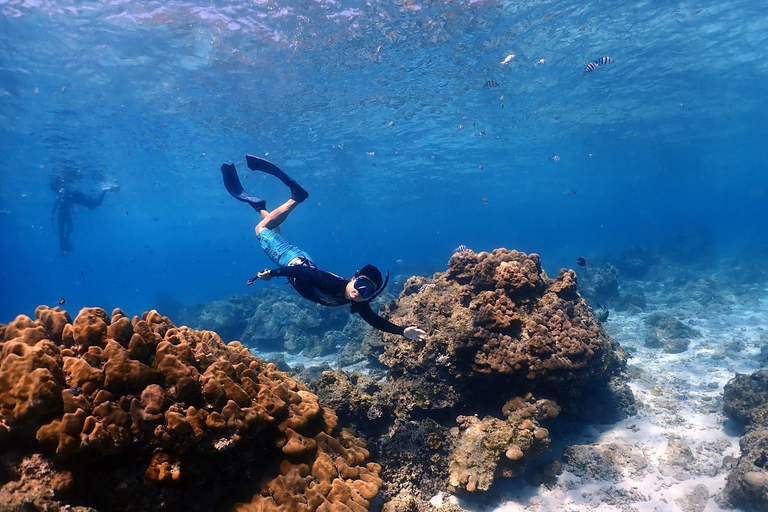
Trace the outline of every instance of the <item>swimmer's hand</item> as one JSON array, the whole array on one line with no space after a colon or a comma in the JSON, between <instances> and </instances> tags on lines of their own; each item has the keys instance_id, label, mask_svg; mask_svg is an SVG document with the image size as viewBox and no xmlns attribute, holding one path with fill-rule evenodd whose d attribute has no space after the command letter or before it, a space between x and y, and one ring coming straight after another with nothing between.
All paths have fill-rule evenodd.
<instances>
[{"instance_id":1,"label":"swimmer's hand","mask_svg":"<svg viewBox=\"0 0 768 512\"><path fill-rule=\"evenodd\" d=\"M404 329L404 336L409 340L424 340L426 337L426 332L423 330L415 326L411 326Z\"/></svg>"},{"instance_id":2,"label":"swimmer's hand","mask_svg":"<svg viewBox=\"0 0 768 512\"><path fill-rule=\"evenodd\" d=\"M253 284L256 281L260 279L268 281L275 277L271 275L269 269L265 269L257 274L257 276L249 279L248 280L246 284L249 286Z\"/></svg>"},{"instance_id":3,"label":"swimmer's hand","mask_svg":"<svg viewBox=\"0 0 768 512\"><path fill-rule=\"evenodd\" d=\"M271 280L274 276L272 276L269 269L265 269L257 274L257 278L260 279L267 281Z\"/></svg>"}]
</instances>

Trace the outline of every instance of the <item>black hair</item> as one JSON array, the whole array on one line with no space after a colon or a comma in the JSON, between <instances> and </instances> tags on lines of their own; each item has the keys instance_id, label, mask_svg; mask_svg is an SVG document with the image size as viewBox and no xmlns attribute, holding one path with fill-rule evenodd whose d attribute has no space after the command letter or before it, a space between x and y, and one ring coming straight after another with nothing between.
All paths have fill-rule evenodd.
<instances>
[{"instance_id":1,"label":"black hair","mask_svg":"<svg viewBox=\"0 0 768 512\"><path fill-rule=\"evenodd\" d=\"M372 280L377 289L382 287L383 282L383 278L381 273L378 268L370 264L368 264L358 271L358 275L363 275L367 277Z\"/></svg>"}]
</instances>

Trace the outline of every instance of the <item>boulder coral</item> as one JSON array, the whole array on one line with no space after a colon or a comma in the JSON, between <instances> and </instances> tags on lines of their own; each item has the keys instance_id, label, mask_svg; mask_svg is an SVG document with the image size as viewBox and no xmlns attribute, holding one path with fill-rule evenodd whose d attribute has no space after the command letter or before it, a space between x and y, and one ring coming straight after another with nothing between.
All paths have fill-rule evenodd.
<instances>
[{"instance_id":1,"label":"boulder coral","mask_svg":"<svg viewBox=\"0 0 768 512\"><path fill-rule=\"evenodd\" d=\"M100 308L84 308L72 322L66 311L39 306L34 320L22 315L0 330L0 445L14 447L8 457L44 456L71 478L62 507L69 495L80 504L116 510L160 509L268 511L367 510L381 485L378 465L369 462L365 443L350 431L339 428L337 415L301 384L249 352L238 341L225 345L216 333L179 327L155 311L130 319L118 308L109 315Z\"/></svg>"},{"instance_id":2,"label":"boulder coral","mask_svg":"<svg viewBox=\"0 0 768 512\"><path fill-rule=\"evenodd\" d=\"M523 473L528 463L547 450L550 444L549 431L540 424L544 419L556 417L559 413L559 406L548 400L541 400L530 403L517 397L508 402L503 409L506 419L504 420L489 416L480 419L476 416L459 416L453 433L456 437L455 448L451 454L449 465L449 485L452 490L484 491L489 489L496 476L513 477Z\"/></svg>"},{"instance_id":3,"label":"boulder coral","mask_svg":"<svg viewBox=\"0 0 768 512\"><path fill-rule=\"evenodd\" d=\"M422 409L460 408L479 399L499 407L512 396L531 393L555 398L558 404L571 412L594 421L610 421L616 418L609 411L622 408L631 409L633 400L625 385L618 395L604 396L600 391L613 379L622 379L627 358L621 347L608 336L589 305L577 292L577 276L573 270L562 269L554 280L543 271L538 255L496 248L492 253L459 252L451 258L447 272L435 274L433 278L414 277L409 279L400 298L385 309L391 321L401 325L418 325L429 333L425 342L413 342L388 334L381 334L381 341L371 340L372 350L380 352L379 359L402 383L403 391L413 398L407 406L407 410ZM505 393L478 395L477 390L490 387Z\"/></svg>"}]
</instances>

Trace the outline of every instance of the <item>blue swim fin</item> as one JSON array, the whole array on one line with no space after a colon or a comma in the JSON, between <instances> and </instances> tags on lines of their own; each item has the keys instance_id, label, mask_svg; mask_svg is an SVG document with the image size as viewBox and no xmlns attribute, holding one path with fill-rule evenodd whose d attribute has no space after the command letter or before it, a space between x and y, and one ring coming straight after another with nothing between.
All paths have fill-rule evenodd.
<instances>
[{"instance_id":1,"label":"blue swim fin","mask_svg":"<svg viewBox=\"0 0 768 512\"><path fill-rule=\"evenodd\" d=\"M249 194L244 190L237 174L236 167L231 164L222 164L221 170L224 183L227 190L235 199L249 204L258 212L266 209L266 201Z\"/></svg>"},{"instance_id":2,"label":"blue swim fin","mask_svg":"<svg viewBox=\"0 0 768 512\"><path fill-rule=\"evenodd\" d=\"M260 171L274 176L281 180L291 191L291 198L300 203L307 199L309 196L308 192L283 171L274 164L264 159L251 155L246 155L247 166L254 171Z\"/></svg>"}]
</instances>

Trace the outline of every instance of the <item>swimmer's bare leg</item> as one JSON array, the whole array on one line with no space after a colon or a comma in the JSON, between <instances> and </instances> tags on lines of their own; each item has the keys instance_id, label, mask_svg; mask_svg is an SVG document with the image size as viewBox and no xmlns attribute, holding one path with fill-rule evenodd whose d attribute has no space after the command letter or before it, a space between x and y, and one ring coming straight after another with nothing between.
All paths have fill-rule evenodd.
<instances>
[{"instance_id":1,"label":"swimmer's bare leg","mask_svg":"<svg viewBox=\"0 0 768 512\"><path fill-rule=\"evenodd\" d=\"M261 210L262 219L255 228L255 232L257 235L264 229L270 229L280 234L279 227L289 216L289 214L301 203L291 198L281 205L270 212L265 210Z\"/></svg>"}]
</instances>

